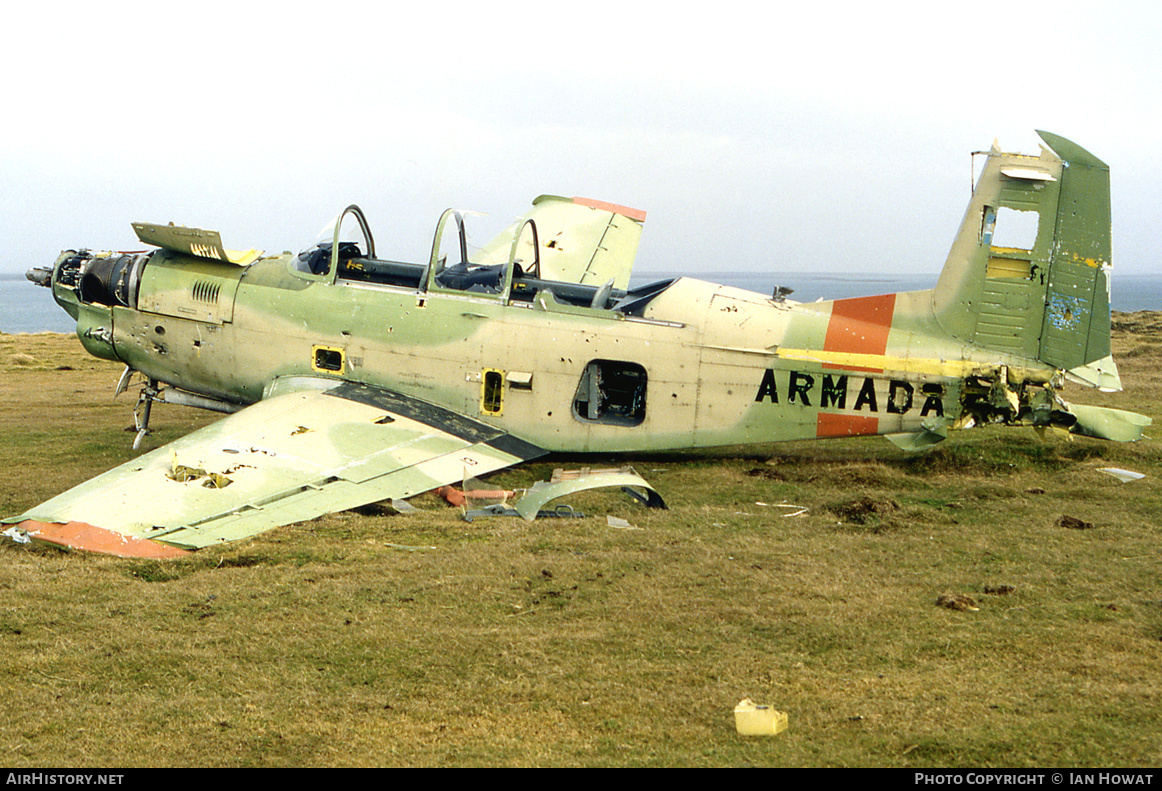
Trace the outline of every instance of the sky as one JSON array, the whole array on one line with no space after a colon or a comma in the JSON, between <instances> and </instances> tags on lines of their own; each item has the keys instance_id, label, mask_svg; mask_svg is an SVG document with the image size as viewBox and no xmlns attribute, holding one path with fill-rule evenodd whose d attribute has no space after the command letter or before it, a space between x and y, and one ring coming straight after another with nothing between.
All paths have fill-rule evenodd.
<instances>
[{"instance_id":1,"label":"sky","mask_svg":"<svg viewBox=\"0 0 1162 791\"><path fill-rule=\"evenodd\" d=\"M61 248L140 249L130 222L167 222L219 230L228 249L301 250L346 204L359 203L372 225L380 258L426 260L437 218L448 206L483 213L470 219L472 241L481 245L544 193L595 198L648 211L636 270L701 274L736 270L871 274L939 272L970 196L973 152L987 149L996 137L1004 150L1038 153L1037 128L1072 139L1111 165L1114 274L1157 272L1162 113L1162 4L1141 2L869 3L569 3L443 2L424 9L338 0L326 4L110 2L64 8L42 3L10 19L0 58L0 274L52 263Z\"/></svg>"}]
</instances>

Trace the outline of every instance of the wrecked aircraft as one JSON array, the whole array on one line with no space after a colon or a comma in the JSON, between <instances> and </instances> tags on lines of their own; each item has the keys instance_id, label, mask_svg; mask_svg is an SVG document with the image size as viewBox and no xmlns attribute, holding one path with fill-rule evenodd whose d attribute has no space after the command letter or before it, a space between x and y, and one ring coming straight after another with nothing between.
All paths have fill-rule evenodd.
<instances>
[{"instance_id":1,"label":"wrecked aircraft","mask_svg":"<svg viewBox=\"0 0 1162 791\"><path fill-rule=\"evenodd\" d=\"M449 209L439 220L430 259L415 264L380 258L363 212L348 206L321 243L296 255L227 252L215 231L135 223L140 240L158 248L144 254L65 250L49 270L30 272L77 322L77 336L90 354L127 365L118 393L135 371L147 379L137 406L138 442L146 435L152 402L189 404L229 414L218 422L135 459L5 522L24 536L80 549L130 556L168 557L370 502L403 498L551 453L651 452L878 433L911 450L939 442L952 430L988 423L1028 425L1123 441L1137 440L1150 419L1124 411L1067 404L1057 393L1066 379L1105 389L1121 389L1109 344L1110 213L1108 167L1065 138L1042 132L1043 149L1036 157L991 150L939 280L932 290L803 304L683 277L630 289L629 277L645 214L597 201L541 196L528 214L470 260L462 215ZM1025 236L1012 242L1010 224Z\"/></svg>"}]
</instances>

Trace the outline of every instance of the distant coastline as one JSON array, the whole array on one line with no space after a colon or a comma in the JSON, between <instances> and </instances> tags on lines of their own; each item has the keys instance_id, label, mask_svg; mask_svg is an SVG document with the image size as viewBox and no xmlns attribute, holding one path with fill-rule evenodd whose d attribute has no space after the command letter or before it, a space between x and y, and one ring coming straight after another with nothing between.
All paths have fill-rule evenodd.
<instances>
[{"instance_id":1,"label":"distant coastline","mask_svg":"<svg viewBox=\"0 0 1162 791\"><path fill-rule=\"evenodd\" d=\"M699 274L675 271L671 272L643 272L634 276L631 285L640 285L657 280L684 275L771 295L777 285L793 289L789 299L802 302L811 302L820 299L838 299L879 294L933 289L938 279L938 273L901 274L770 272L709 272ZM1111 305L1113 310L1128 312L1143 310L1162 310L1162 275L1148 274L1119 274L1115 268L1111 282Z\"/></svg>"},{"instance_id":2,"label":"distant coastline","mask_svg":"<svg viewBox=\"0 0 1162 791\"><path fill-rule=\"evenodd\" d=\"M779 286L792 289L789 299L803 302L928 289L935 285L938 273L905 274L769 272L705 272L656 271L639 273L631 280L631 287L678 276L688 276L769 295ZM76 325L55 303L49 290L35 286L20 273L0 273L0 333L58 332L73 333ZM1115 269L1112 281L1111 307L1116 311L1162 310L1162 275L1142 274L1118 274Z\"/></svg>"}]
</instances>

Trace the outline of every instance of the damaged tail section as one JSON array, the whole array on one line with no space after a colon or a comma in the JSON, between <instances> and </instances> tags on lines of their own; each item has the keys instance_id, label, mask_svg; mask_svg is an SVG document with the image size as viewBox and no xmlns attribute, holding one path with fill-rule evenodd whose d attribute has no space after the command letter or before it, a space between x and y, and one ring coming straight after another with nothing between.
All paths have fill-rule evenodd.
<instances>
[{"instance_id":1,"label":"damaged tail section","mask_svg":"<svg viewBox=\"0 0 1162 791\"><path fill-rule=\"evenodd\" d=\"M1038 157L1000 152L995 143L988 156L970 204L933 296L937 322L951 335L980 346L1039 361L1068 372L1083 382L1106 389L1120 389L1120 381L1110 355L1110 315L1108 269L1110 265L1110 194L1108 165L1067 139L1045 132L1038 132L1047 145Z\"/></svg>"},{"instance_id":2,"label":"damaged tail section","mask_svg":"<svg viewBox=\"0 0 1162 791\"><path fill-rule=\"evenodd\" d=\"M1002 153L995 144L989 152L964 219L932 297L936 319L944 331L962 341L1010 355L1038 361L1063 372L1071 380L1107 391L1122 390L1120 378L1110 353L1110 309L1108 272L1111 260L1109 167L1094 155L1065 138L1039 130L1044 145L1039 156ZM1138 440L1151 419L1119 410L1073 406L1062 403L1070 412L1052 411L1059 419L1050 422L1077 433L1124 441Z\"/></svg>"}]
</instances>

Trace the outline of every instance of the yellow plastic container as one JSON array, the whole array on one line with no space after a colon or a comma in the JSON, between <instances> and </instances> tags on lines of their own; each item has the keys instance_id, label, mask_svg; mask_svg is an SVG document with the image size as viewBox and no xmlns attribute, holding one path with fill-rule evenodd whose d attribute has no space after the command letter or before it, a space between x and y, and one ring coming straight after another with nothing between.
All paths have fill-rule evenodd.
<instances>
[{"instance_id":1,"label":"yellow plastic container","mask_svg":"<svg viewBox=\"0 0 1162 791\"><path fill-rule=\"evenodd\" d=\"M758 705L749 698L745 698L734 709L736 726L738 733L745 736L758 735L776 735L788 728L788 717L787 713L776 710L768 706Z\"/></svg>"}]
</instances>

